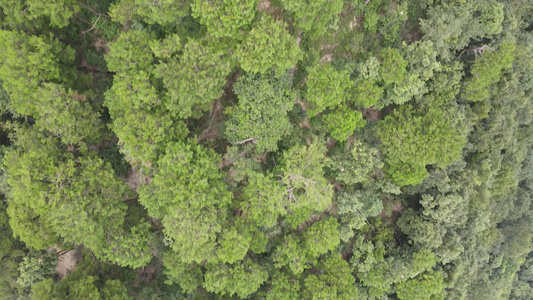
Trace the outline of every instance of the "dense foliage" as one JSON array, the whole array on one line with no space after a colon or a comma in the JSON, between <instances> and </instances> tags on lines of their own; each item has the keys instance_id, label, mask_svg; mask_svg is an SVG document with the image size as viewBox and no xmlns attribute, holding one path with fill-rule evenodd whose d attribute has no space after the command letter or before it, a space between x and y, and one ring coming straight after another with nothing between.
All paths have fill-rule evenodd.
<instances>
[{"instance_id":1,"label":"dense foliage","mask_svg":"<svg viewBox=\"0 0 533 300\"><path fill-rule=\"evenodd\" d=\"M410 300L445 299L533 299L533 2L522 0L156 0L0 0L0 299L257 299L261 300L326 299Z\"/></svg>"}]
</instances>

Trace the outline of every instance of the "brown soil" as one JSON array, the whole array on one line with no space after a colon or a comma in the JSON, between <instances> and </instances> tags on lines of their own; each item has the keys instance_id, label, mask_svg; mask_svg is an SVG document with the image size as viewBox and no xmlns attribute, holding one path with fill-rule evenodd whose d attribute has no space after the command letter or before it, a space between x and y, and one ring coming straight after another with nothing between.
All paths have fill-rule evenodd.
<instances>
[{"instance_id":1,"label":"brown soil","mask_svg":"<svg viewBox=\"0 0 533 300\"><path fill-rule=\"evenodd\" d=\"M281 9L278 7L272 6L270 0L262 0L258 5L258 10L263 12L271 14L275 19L279 20L283 19L283 15Z\"/></svg>"},{"instance_id":2,"label":"brown soil","mask_svg":"<svg viewBox=\"0 0 533 300\"><path fill-rule=\"evenodd\" d=\"M324 55L324 56L320 58L320 63L329 62L333 61L332 60L332 54L328 54Z\"/></svg>"},{"instance_id":3,"label":"brown soil","mask_svg":"<svg viewBox=\"0 0 533 300\"><path fill-rule=\"evenodd\" d=\"M151 181L150 177L146 175L140 173L140 170L138 166L136 166L131 169L126 177L124 181L126 182L126 183L132 190L137 191L138 187L138 186L143 185L149 184Z\"/></svg>"},{"instance_id":4,"label":"brown soil","mask_svg":"<svg viewBox=\"0 0 533 300\"><path fill-rule=\"evenodd\" d=\"M258 10L261 11L268 12L271 8L271 4L269 0L262 0L258 5Z\"/></svg>"},{"instance_id":5,"label":"brown soil","mask_svg":"<svg viewBox=\"0 0 533 300\"><path fill-rule=\"evenodd\" d=\"M310 226L317 221L320 220L320 215L312 215L310 218L303 223L298 226L296 230L299 231L300 231Z\"/></svg>"},{"instance_id":6,"label":"brown soil","mask_svg":"<svg viewBox=\"0 0 533 300\"><path fill-rule=\"evenodd\" d=\"M330 150L334 148L337 143L337 140L333 139L329 139L326 145L327 149Z\"/></svg>"},{"instance_id":7,"label":"brown soil","mask_svg":"<svg viewBox=\"0 0 533 300\"><path fill-rule=\"evenodd\" d=\"M383 211L378 215L382 220L387 221L391 224L395 224L397 220L400 216L403 209L403 206L401 202L394 202L391 207L392 213L390 216L385 213L385 211Z\"/></svg>"},{"instance_id":8,"label":"brown soil","mask_svg":"<svg viewBox=\"0 0 533 300\"><path fill-rule=\"evenodd\" d=\"M363 115L367 120L372 121L377 121L379 120L381 115L381 111L376 109L370 108L365 108L367 109L363 109Z\"/></svg>"},{"instance_id":9,"label":"brown soil","mask_svg":"<svg viewBox=\"0 0 533 300\"><path fill-rule=\"evenodd\" d=\"M321 45L320 49L324 55L320 58L320 62L322 63L327 62L331 62L333 57L332 58L334 49L340 44L338 43L334 43L334 44Z\"/></svg>"},{"instance_id":10,"label":"brown soil","mask_svg":"<svg viewBox=\"0 0 533 300\"><path fill-rule=\"evenodd\" d=\"M77 250L72 250L62 253L64 251L56 246L52 247L47 250L50 251L55 251L60 254L57 265L55 269L56 272L61 279L65 278L66 276L76 268L77 264L81 259L81 257Z\"/></svg>"},{"instance_id":11,"label":"brown soil","mask_svg":"<svg viewBox=\"0 0 533 300\"><path fill-rule=\"evenodd\" d=\"M311 127L309 123L309 119L306 117L300 124L299 122L299 126L302 128L312 129L311 128Z\"/></svg>"},{"instance_id":12,"label":"brown soil","mask_svg":"<svg viewBox=\"0 0 533 300\"><path fill-rule=\"evenodd\" d=\"M110 50L109 46L108 46L107 42L104 38L100 37L98 37L93 44L94 48L97 50L102 50L104 54L108 54Z\"/></svg>"},{"instance_id":13,"label":"brown soil","mask_svg":"<svg viewBox=\"0 0 533 300\"><path fill-rule=\"evenodd\" d=\"M134 280L134 286L138 286L140 283L145 282L150 282L155 276L156 272L156 268L152 267L140 267L137 272L137 276Z\"/></svg>"}]
</instances>

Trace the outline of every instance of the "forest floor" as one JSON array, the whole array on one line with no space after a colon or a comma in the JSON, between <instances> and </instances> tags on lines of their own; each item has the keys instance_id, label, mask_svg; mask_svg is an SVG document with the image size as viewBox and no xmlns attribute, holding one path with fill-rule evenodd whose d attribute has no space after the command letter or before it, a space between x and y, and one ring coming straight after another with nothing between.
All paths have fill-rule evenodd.
<instances>
[{"instance_id":1,"label":"forest floor","mask_svg":"<svg viewBox=\"0 0 533 300\"><path fill-rule=\"evenodd\" d=\"M66 277L69 273L73 271L76 267L81 258L77 250L70 250L60 255L58 259L58 263L55 269L56 273L62 279ZM55 251L58 253L65 251L55 246L48 249L48 251Z\"/></svg>"}]
</instances>

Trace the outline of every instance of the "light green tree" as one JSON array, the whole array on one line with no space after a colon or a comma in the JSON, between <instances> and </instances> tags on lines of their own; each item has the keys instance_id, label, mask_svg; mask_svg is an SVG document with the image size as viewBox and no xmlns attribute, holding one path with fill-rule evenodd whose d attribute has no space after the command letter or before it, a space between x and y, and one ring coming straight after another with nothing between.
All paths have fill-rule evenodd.
<instances>
[{"instance_id":1,"label":"light green tree","mask_svg":"<svg viewBox=\"0 0 533 300\"><path fill-rule=\"evenodd\" d=\"M388 116L379 125L378 134L381 140L381 148L386 158L386 169L396 184L403 185L420 183L426 176L425 166L434 164L440 167L444 167L452 163L460 158L462 149L466 141L465 137L461 135L450 116L439 109L431 109L423 114L410 106L403 106L396 110L393 114Z\"/></svg>"},{"instance_id":2,"label":"light green tree","mask_svg":"<svg viewBox=\"0 0 533 300\"><path fill-rule=\"evenodd\" d=\"M226 82L226 77L231 71L231 67L226 57L224 51L213 47L211 42L207 41L202 41L190 40L185 46L181 56L168 59L168 61L159 63L154 70L154 75L161 79L166 90L164 101L166 108L175 116L179 116L180 118L197 117L204 111L209 109L213 101L221 96L223 92L222 88Z\"/></svg>"},{"instance_id":3,"label":"light green tree","mask_svg":"<svg viewBox=\"0 0 533 300\"><path fill-rule=\"evenodd\" d=\"M43 83L48 82L70 85L74 76L74 70L71 65L74 59L74 50L69 46L64 46L56 39L47 37L28 35L13 31L0 30L0 50L3 54L0 58L0 78L3 82L3 86L10 96L10 107L16 112L23 115L33 115L39 112L40 106L39 100L40 96L39 88ZM23 57L26 59L19 59Z\"/></svg>"},{"instance_id":4,"label":"light green tree","mask_svg":"<svg viewBox=\"0 0 533 300\"><path fill-rule=\"evenodd\" d=\"M305 207L312 210L321 211L325 210L331 203L333 192L332 186L324 176L324 167L329 164L329 160L325 155L326 147L317 140L306 146L302 145L295 146L285 151L281 162L279 168L282 186L286 189L285 193L285 206L289 210Z\"/></svg>"},{"instance_id":5,"label":"light green tree","mask_svg":"<svg viewBox=\"0 0 533 300\"><path fill-rule=\"evenodd\" d=\"M123 151L128 159L134 162L141 162L145 164L155 164L159 155L163 153L167 144L173 140L184 138L188 132L184 122L173 119L162 103L161 99L152 84L147 73L140 71L140 72L117 75L113 85L105 94L105 104L109 109L109 113L113 121L111 128L119 139Z\"/></svg>"},{"instance_id":6,"label":"light green tree","mask_svg":"<svg viewBox=\"0 0 533 300\"><path fill-rule=\"evenodd\" d=\"M130 21L143 21L150 24L157 24L166 25L171 24L181 17L183 17L187 15L189 11L191 0L160 0L156 1L146 0L121 0L111 5L109 13L113 20L124 24Z\"/></svg>"},{"instance_id":7,"label":"light green tree","mask_svg":"<svg viewBox=\"0 0 533 300\"><path fill-rule=\"evenodd\" d=\"M236 57L239 62L242 69L248 72L266 74L271 68L278 74L283 74L292 67L296 66L297 62L302 58L302 53L296 42L296 39L291 36L287 30L284 22L273 18L269 15L262 15L258 21L253 26L251 30L246 36L242 44L240 44L236 53Z\"/></svg>"},{"instance_id":8,"label":"light green tree","mask_svg":"<svg viewBox=\"0 0 533 300\"><path fill-rule=\"evenodd\" d=\"M334 109L338 105L345 102L348 96L347 90L348 91L352 84L350 80L349 73L345 71L340 72L336 70L330 65L317 64L308 70L309 74L306 83L306 91L305 95L308 105L307 114L311 117L315 116L328 108Z\"/></svg>"},{"instance_id":9,"label":"light green tree","mask_svg":"<svg viewBox=\"0 0 533 300\"><path fill-rule=\"evenodd\" d=\"M346 141L349 135L353 134L356 129L364 127L366 123L360 111L353 110L343 105L335 110L327 114L323 118L323 120L329 133L331 137L339 141Z\"/></svg>"},{"instance_id":10,"label":"light green tree","mask_svg":"<svg viewBox=\"0 0 533 300\"><path fill-rule=\"evenodd\" d=\"M351 273L348 263L338 254L332 254L327 256L319 262L317 269L321 271L317 275L311 274L304 279L304 286L302 294L304 299L340 299L347 300L358 299L358 292L355 283L355 279Z\"/></svg>"},{"instance_id":11,"label":"light green tree","mask_svg":"<svg viewBox=\"0 0 533 300\"><path fill-rule=\"evenodd\" d=\"M262 283L268 279L268 273L265 268L249 259L247 259L241 262L231 265L215 265L208 269L205 275L205 281L204 285L207 290L213 292L220 294L222 296L226 295L231 296L236 295L241 298L245 298L259 289Z\"/></svg>"},{"instance_id":12,"label":"light green tree","mask_svg":"<svg viewBox=\"0 0 533 300\"><path fill-rule=\"evenodd\" d=\"M141 188L139 201L147 210L149 215L162 221L165 234L169 240L174 251L178 252L182 261L186 263L199 262L215 258L214 250L216 246L217 233L221 232L225 217L225 209L232 200L232 196L223 180L223 173L219 171L220 156L209 149L197 144L191 140L184 142L172 142L168 144L165 154L157 162L158 168L154 170L153 178L150 184Z\"/></svg>"},{"instance_id":13,"label":"light green tree","mask_svg":"<svg viewBox=\"0 0 533 300\"><path fill-rule=\"evenodd\" d=\"M206 26L209 33L217 38L226 37L237 39L245 32L240 30L249 27L255 16L257 9L258 0L226 0L214 2L205 0L195 0L192 6L192 15L200 20L200 22Z\"/></svg>"},{"instance_id":14,"label":"light green tree","mask_svg":"<svg viewBox=\"0 0 533 300\"><path fill-rule=\"evenodd\" d=\"M153 54L150 46L154 37L150 34L144 31L130 30L121 34L120 34L116 41L109 43L109 52L105 57L108 69L114 72L137 72L141 70L148 70L153 67Z\"/></svg>"},{"instance_id":15,"label":"light green tree","mask_svg":"<svg viewBox=\"0 0 533 300\"><path fill-rule=\"evenodd\" d=\"M334 20L343 9L344 3L342 0L335 0L331 1L325 0L312 1L306 0L281 0L282 7L294 15L294 22L297 28L302 31L307 33L311 37L316 39L327 32L329 23L334 23Z\"/></svg>"},{"instance_id":16,"label":"light green tree","mask_svg":"<svg viewBox=\"0 0 533 300\"><path fill-rule=\"evenodd\" d=\"M256 146L256 150L261 153L265 151L273 151L277 150L277 143L284 136L290 133L291 126L287 113L292 110L294 104L295 94L291 88L291 83L287 76L276 78L265 76L253 76L245 75L240 77L234 86L234 90L238 97L239 101L238 105L227 109L226 112L230 117L226 124L225 134L231 143L241 143L246 140L252 140Z\"/></svg>"}]
</instances>

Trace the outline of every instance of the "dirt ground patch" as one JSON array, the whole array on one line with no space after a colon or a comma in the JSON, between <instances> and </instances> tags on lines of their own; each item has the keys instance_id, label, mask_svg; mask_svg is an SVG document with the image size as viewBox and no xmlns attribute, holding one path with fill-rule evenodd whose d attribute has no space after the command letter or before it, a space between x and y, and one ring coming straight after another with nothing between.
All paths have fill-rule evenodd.
<instances>
[{"instance_id":1,"label":"dirt ground patch","mask_svg":"<svg viewBox=\"0 0 533 300\"><path fill-rule=\"evenodd\" d=\"M140 168L138 166L133 168L129 171L129 172L124 181L132 190L137 191L138 187L141 185L149 184L151 180L149 176L145 175L144 175L140 172Z\"/></svg>"},{"instance_id":2,"label":"dirt ground patch","mask_svg":"<svg viewBox=\"0 0 533 300\"><path fill-rule=\"evenodd\" d=\"M376 109L371 108L367 108L362 111L364 117L370 121L377 121L379 120L381 115L381 111Z\"/></svg>"},{"instance_id":3,"label":"dirt ground patch","mask_svg":"<svg viewBox=\"0 0 533 300\"><path fill-rule=\"evenodd\" d=\"M59 254L57 266L56 266L55 270L58 275L61 279L65 278L66 276L76 268L77 264L81 259L81 257L77 250L73 250L65 251L55 246L48 249L49 252L55 251Z\"/></svg>"}]
</instances>

